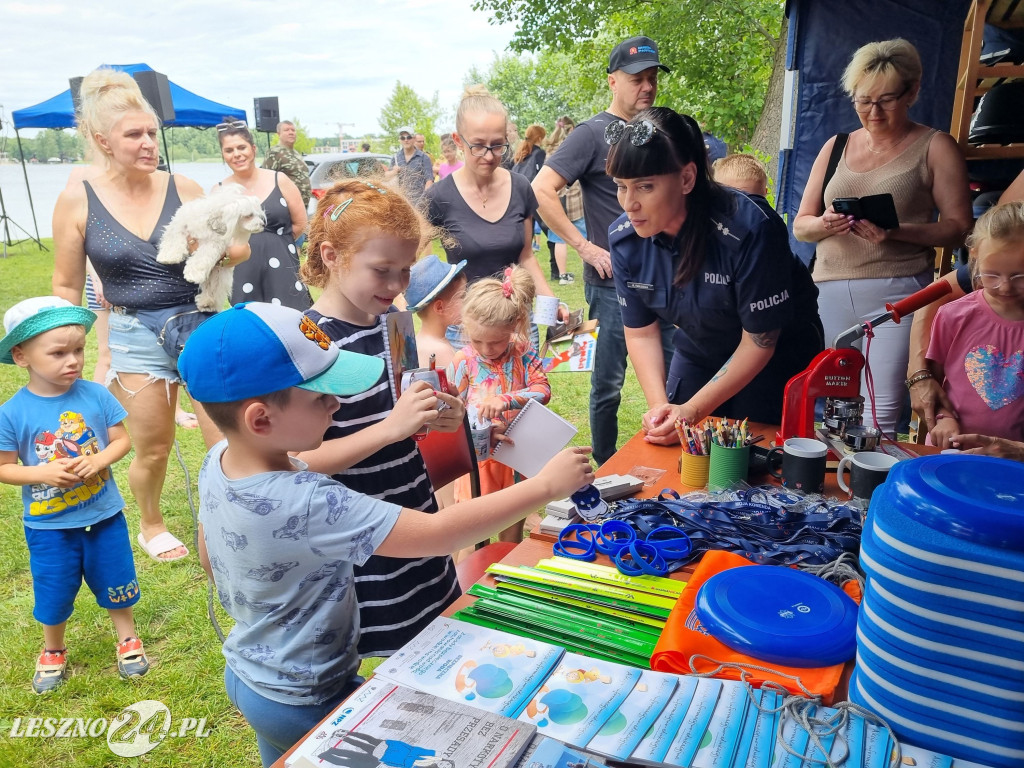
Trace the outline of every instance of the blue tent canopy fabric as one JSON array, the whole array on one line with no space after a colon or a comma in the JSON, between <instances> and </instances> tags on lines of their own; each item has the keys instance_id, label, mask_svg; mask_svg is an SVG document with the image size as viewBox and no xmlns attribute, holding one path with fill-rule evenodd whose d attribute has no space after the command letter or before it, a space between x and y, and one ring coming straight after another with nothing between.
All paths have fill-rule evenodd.
<instances>
[{"instance_id":1,"label":"blue tent canopy fabric","mask_svg":"<svg viewBox=\"0 0 1024 768\"><path fill-rule=\"evenodd\" d=\"M169 81L169 86L175 112L175 119L162 123L166 127L211 127L221 122L225 117L246 121L245 111L206 99ZM70 88L36 105L11 112L15 129L38 128L74 128L75 118ZM141 71L152 71L151 67L143 63L124 65L102 65L131 74Z\"/></svg>"}]
</instances>

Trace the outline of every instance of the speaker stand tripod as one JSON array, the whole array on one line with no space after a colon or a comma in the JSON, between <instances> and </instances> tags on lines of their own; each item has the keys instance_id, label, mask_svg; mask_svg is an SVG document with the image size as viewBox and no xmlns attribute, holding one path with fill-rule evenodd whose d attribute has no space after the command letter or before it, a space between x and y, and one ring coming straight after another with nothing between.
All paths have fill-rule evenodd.
<instances>
[{"instance_id":1,"label":"speaker stand tripod","mask_svg":"<svg viewBox=\"0 0 1024 768\"><path fill-rule=\"evenodd\" d=\"M0 187L0 225L3 231L3 241L2 258L6 259L8 256L8 247L16 245L27 240L32 240L38 245L41 250L48 250L39 239L33 236L24 228L7 215L2 190ZM20 240L11 240L11 226L15 227L23 232L27 237Z\"/></svg>"}]
</instances>

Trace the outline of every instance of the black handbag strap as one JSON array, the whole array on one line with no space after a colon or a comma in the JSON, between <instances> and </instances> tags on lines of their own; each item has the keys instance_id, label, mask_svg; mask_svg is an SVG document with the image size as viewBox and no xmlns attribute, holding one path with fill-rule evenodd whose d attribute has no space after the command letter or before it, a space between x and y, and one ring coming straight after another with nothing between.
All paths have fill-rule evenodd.
<instances>
[{"instance_id":1,"label":"black handbag strap","mask_svg":"<svg viewBox=\"0 0 1024 768\"><path fill-rule=\"evenodd\" d=\"M840 158L849 138L849 134L845 133L840 133L836 135L821 188L821 212L826 211L825 194L825 188L834 175L838 165Z\"/></svg>"}]
</instances>

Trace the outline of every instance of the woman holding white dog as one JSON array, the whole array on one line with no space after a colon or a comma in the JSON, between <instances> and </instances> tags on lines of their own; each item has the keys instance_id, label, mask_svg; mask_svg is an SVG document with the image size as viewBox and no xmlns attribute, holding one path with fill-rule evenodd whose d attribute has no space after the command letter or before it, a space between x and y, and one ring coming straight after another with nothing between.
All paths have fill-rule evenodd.
<instances>
[{"instance_id":1,"label":"woman holding white dog","mask_svg":"<svg viewBox=\"0 0 1024 768\"><path fill-rule=\"evenodd\" d=\"M301 235L307 224L306 210L297 186L285 174L257 167L255 142L243 121L227 121L217 126L223 160L234 172L220 184L234 183L243 186L247 193L260 199L266 216L265 230L250 237L252 257L244 264L234 270L231 303L251 301L278 303L303 311L312 305L310 294L298 276L299 260L295 239Z\"/></svg>"},{"instance_id":2,"label":"woman holding white dog","mask_svg":"<svg viewBox=\"0 0 1024 768\"><path fill-rule=\"evenodd\" d=\"M128 412L127 423L136 453L128 469L129 484L141 512L139 545L155 560L167 562L188 556L188 549L167 530L159 505L175 429L175 406L178 394L177 348L162 346L161 331L187 332L202 317L194 304L198 286L183 279L183 264L166 265L156 262L157 247L164 229L181 203L203 196L202 189L191 179L158 171L157 117L130 75L101 67L82 81L80 123L95 153L107 158L107 170L100 176L68 187L59 196L53 218L55 261L52 292L78 305L81 301L86 272L86 252L103 284L105 297L112 305L109 327L110 367L106 384ZM197 417L208 445L219 439L219 433L196 403ZM249 257L249 245L232 246L225 255L227 264L238 264Z\"/></svg>"}]
</instances>

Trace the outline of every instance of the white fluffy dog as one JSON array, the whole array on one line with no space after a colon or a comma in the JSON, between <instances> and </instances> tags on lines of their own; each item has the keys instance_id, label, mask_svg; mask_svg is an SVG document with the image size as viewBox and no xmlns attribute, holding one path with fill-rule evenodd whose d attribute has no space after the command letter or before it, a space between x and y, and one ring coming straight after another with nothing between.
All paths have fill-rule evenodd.
<instances>
[{"instance_id":1,"label":"white fluffy dog","mask_svg":"<svg viewBox=\"0 0 1024 768\"><path fill-rule=\"evenodd\" d=\"M160 263L173 264L185 261L184 278L190 282L200 285L201 289L196 298L197 308L204 311L216 311L222 308L231 292L233 267L220 265L221 261L230 244L244 244L252 234L263 231L267 219L258 197L246 195L243 187L236 184L224 184L215 188L209 196L183 203L165 229L160 241L157 258ZM189 253L189 240L194 241L195 250Z\"/></svg>"}]
</instances>

